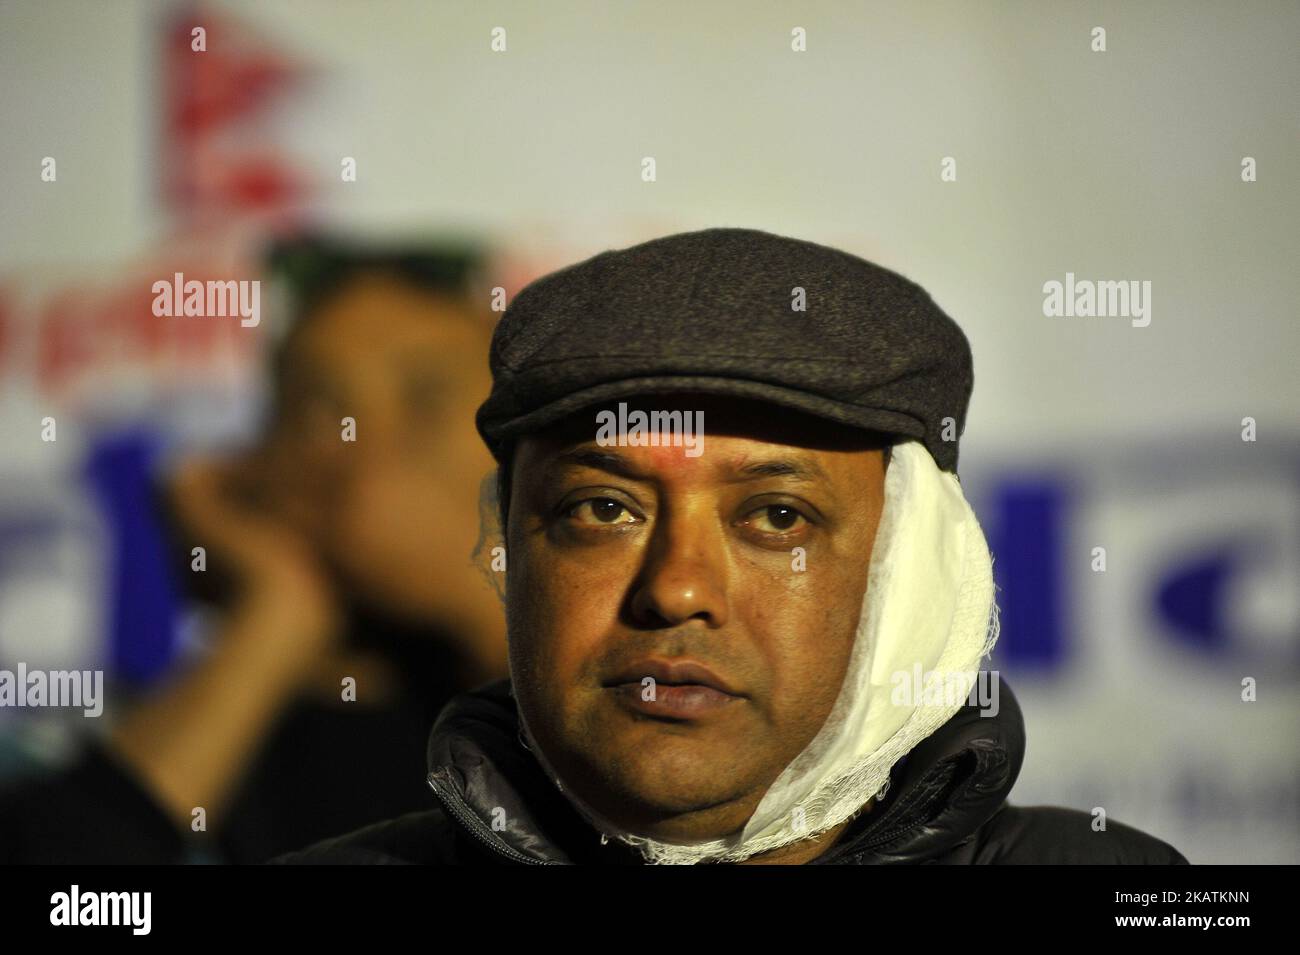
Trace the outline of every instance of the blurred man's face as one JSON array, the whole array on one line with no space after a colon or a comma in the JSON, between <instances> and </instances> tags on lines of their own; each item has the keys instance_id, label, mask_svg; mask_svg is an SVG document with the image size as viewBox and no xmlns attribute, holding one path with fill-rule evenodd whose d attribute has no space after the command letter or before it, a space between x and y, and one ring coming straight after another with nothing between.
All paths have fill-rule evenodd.
<instances>
[{"instance_id":1,"label":"blurred man's face","mask_svg":"<svg viewBox=\"0 0 1300 955\"><path fill-rule=\"evenodd\" d=\"M468 560L479 533L479 484L495 465L473 427L475 409L491 387L486 358L492 323L460 303L381 275L356 278L309 319L290 345L281 390L284 415L270 441L294 500L285 502L352 589L374 604L410 617L465 627L475 626L479 606L497 607L495 593L483 601L477 591L489 587ZM342 418L356 419L356 442L342 441Z\"/></svg>"},{"instance_id":2,"label":"blurred man's face","mask_svg":"<svg viewBox=\"0 0 1300 955\"><path fill-rule=\"evenodd\" d=\"M690 457L678 446L640 447L597 445L595 409L520 443L515 454L509 514L507 596L511 665L516 697L534 737L563 779L595 810L623 827L673 843L718 838L741 828L771 784L819 731L837 698L847 669L866 586L872 547L884 499L884 454L865 434L768 406L724 399L680 395L647 397L638 403L646 409L704 411L704 452Z\"/></svg>"}]
</instances>

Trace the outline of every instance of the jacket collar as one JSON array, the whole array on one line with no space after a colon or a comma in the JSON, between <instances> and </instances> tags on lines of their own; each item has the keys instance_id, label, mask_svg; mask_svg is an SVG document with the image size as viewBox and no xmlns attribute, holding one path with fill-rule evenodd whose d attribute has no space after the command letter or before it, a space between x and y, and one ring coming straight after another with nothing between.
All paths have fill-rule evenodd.
<instances>
[{"instance_id":1,"label":"jacket collar","mask_svg":"<svg viewBox=\"0 0 1300 955\"><path fill-rule=\"evenodd\" d=\"M642 859L633 849L601 838L548 778L522 740L509 680L501 680L450 700L435 723L428 740L428 785L463 832L505 861L529 864L638 864ZM852 823L834 847L816 860L816 864L859 864L918 861L938 857L975 832L1001 806L1019 774L1025 743L1022 713L1006 681L999 678L998 714L983 717L979 708L968 703L945 724L920 743L894 767L887 796Z\"/></svg>"}]
</instances>

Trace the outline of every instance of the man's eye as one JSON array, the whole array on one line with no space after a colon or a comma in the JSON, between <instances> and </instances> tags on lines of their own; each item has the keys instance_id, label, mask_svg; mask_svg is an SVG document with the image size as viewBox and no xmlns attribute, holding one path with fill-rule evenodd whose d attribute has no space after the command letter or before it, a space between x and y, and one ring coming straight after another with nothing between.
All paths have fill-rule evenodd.
<instances>
[{"instance_id":1,"label":"man's eye","mask_svg":"<svg viewBox=\"0 0 1300 955\"><path fill-rule=\"evenodd\" d=\"M566 509L567 516L577 519L579 523L612 525L634 523L636 518L626 506L615 500L607 498L591 498L579 502Z\"/></svg>"},{"instance_id":2,"label":"man's eye","mask_svg":"<svg viewBox=\"0 0 1300 955\"><path fill-rule=\"evenodd\" d=\"M787 505L775 504L760 508L750 514L748 518L744 523L753 525L759 530L766 533L782 533L795 529L800 521L806 522L804 515L796 509Z\"/></svg>"}]
</instances>

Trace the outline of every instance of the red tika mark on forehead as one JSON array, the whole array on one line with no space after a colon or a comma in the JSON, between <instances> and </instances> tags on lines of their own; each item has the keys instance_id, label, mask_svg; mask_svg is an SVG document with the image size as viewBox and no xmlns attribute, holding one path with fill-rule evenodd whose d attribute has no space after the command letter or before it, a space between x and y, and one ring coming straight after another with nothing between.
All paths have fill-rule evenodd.
<instances>
[{"instance_id":1,"label":"red tika mark on forehead","mask_svg":"<svg viewBox=\"0 0 1300 955\"><path fill-rule=\"evenodd\" d=\"M620 452L637 461L644 467L652 469L656 472L671 475L686 475L702 472L704 465L704 457L687 455L688 447L679 441L675 443L671 435L664 433L660 437L661 444L657 446L619 448Z\"/></svg>"}]
</instances>

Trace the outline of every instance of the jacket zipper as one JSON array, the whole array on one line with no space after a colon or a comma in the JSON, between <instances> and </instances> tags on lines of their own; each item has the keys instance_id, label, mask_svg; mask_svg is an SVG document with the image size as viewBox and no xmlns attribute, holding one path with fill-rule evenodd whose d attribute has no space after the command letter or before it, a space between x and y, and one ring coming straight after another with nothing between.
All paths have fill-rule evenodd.
<instances>
[{"instance_id":1,"label":"jacket zipper","mask_svg":"<svg viewBox=\"0 0 1300 955\"><path fill-rule=\"evenodd\" d=\"M845 854L849 855L857 855L861 853L878 847L893 841L902 836L924 825L926 819L921 819L906 826L894 830L883 836L866 843L854 847Z\"/></svg>"},{"instance_id":2,"label":"jacket zipper","mask_svg":"<svg viewBox=\"0 0 1300 955\"><path fill-rule=\"evenodd\" d=\"M431 772L425 780L444 807L461 826L478 840L496 853L514 862L526 864L554 864L527 856L502 843L483 823L481 819L466 806L460 796L452 790L444 791L435 780L435 774Z\"/></svg>"}]
</instances>

